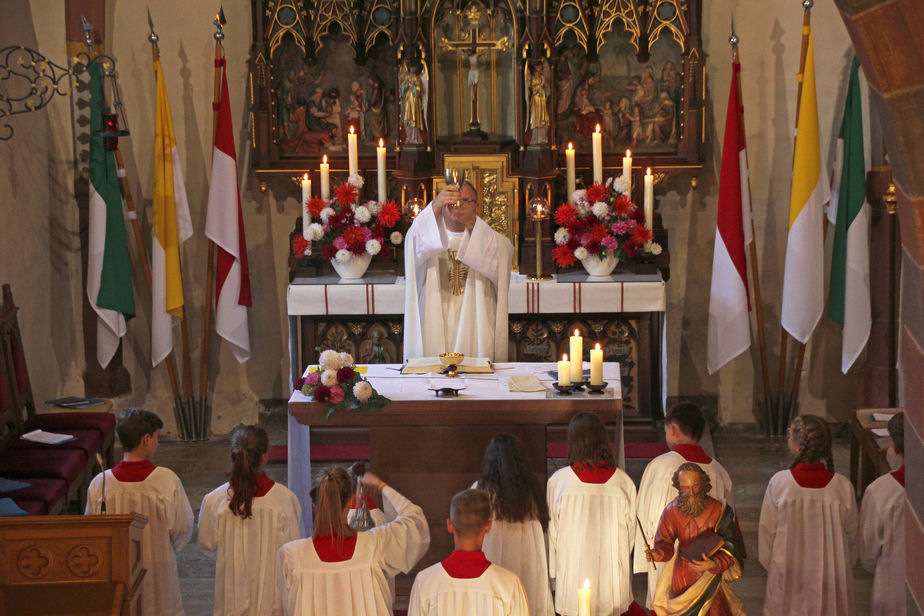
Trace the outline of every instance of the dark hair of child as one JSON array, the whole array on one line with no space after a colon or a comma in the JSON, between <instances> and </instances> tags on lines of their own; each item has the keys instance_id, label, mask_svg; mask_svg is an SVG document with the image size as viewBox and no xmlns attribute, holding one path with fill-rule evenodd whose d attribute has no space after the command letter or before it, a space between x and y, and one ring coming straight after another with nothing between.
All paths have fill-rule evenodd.
<instances>
[{"instance_id":1,"label":"dark hair of child","mask_svg":"<svg viewBox=\"0 0 924 616\"><path fill-rule=\"evenodd\" d=\"M499 434L494 436L486 449L482 463L482 475L478 482L478 487L489 494L495 519L510 522L522 522L534 519L538 519L544 531L547 527L549 515L543 486L529 467L525 446L516 436L509 434Z\"/></svg>"},{"instance_id":2,"label":"dark hair of child","mask_svg":"<svg viewBox=\"0 0 924 616\"><path fill-rule=\"evenodd\" d=\"M258 474L261 458L268 450L268 436L264 429L256 425L237 426L232 435L231 444L231 453L232 467L230 472L229 489L231 496L229 507L232 513L244 519L252 518L252 503L258 488Z\"/></svg>"},{"instance_id":3,"label":"dark hair of child","mask_svg":"<svg viewBox=\"0 0 924 616\"><path fill-rule=\"evenodd\" d=\"M122 410L117 419L116 430L124 451L133 451L140 445L144 435L152 435L158 430L163 428L163 422L157 414L145 409L133 407Z\"/></svg>"}]
</instances>

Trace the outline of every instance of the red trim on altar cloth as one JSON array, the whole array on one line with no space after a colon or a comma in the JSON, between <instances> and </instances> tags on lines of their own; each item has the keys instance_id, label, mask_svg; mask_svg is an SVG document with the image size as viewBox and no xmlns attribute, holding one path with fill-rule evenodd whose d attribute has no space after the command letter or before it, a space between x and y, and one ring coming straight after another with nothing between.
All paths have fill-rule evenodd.
<instances>
[{"instance_id":1,"label":"red trim on altar cloth","mask_svg":"<svg viewBox=\"0 0 924 616\"><path fill-rule=\"evenodd\" d=\"M624 310L624 298L625 284L621 282L620 283L620 299L619 312L623 312Z\"/></svg>"},{"instance_id":2,"label":"red trim on altar cloth","mask_svg":"<svg viewBox=\"0 0 924 616\"><path fill-rule=\"evenodd\" d=\"M324 306L325 312L324 311L325 316L330 314L329 310L328 297L328 287L327 285L323 285L324 295Z\"/></svg>"}]
</instances>

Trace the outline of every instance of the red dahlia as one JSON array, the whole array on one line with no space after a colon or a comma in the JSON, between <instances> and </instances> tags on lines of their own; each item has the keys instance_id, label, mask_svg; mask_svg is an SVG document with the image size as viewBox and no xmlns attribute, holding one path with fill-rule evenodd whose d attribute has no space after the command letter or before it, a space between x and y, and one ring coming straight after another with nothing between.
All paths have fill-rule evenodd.
<instances>
[{"instance_id":1,"label":"red dahlia","mask_svg":"<svg viewBox=\"0 0 924 616\"><path fill-rule=\"evenodd\" d=\"M292 238L291 245L293 255L300 257L303 256L309 244L309 242L301 235L297 235Z\"/></svg>"},{"instance_id":2,"label":"red dahlia","mask_svg":"<svg viewBox=\"0 0 924 616\"><path fill-rule=\"evenodd\" d=\"M335 197L338 203L345 206L348 206L355 202L358 195L356 187L352 184L348 182L344 182L335 189Z\"/></svg>"},{"instance_id":3,"label":"red dahlia","mask_svg":"<svg viewBox=\"0 0 924 616\"><path fill-rule=\"evenodd\" d=\"M605 202L608 195L608 191L606 187L599 183L594 183L593 185L586 189L585 197L587 202L591 204L598 202Z\"/></svg>"},{"instance_id":4,"label":"red dahlia","mask_svg":"<svg viewBox=\"0 0 924 616\"><path fill-rule=\"evenodd\" d=\"M313 219L319 218L322 210L326 207L326 203L319 197L313 197L308 201L306 206L310 214Z\"/></svg>"},{"instance_id":5,"label":"red dahlia","mask_svg":"<svg viewBox=\"0 0 924 616\"><path fill-rule=\"evenodd\" d=\"M401 214L397 204L393 201L388 201L382 206L382 210L379 214L379 220L383 226L387 228L395 225L401 219Z\"/></svg>"},{"instance_id":6,"label":"red dahlia","mask_svg":"<svg viewBox=\"0 0 924 616\"><path fill-rule=\"evenodd\" d=\"M570 226L577 218L577 213L574 207L569 203L559 205L555 213L555 222L561 226Z\"/></svg>"},{"instance_id":7,"label":"red dahlia","mask_svg":"<svg viewBox=\"0 0 924 616\"><path fill-rule=\"evenodd\" d=\"M565 245L554 247L553 252L553 258L560 267L569 267L577 263L572 249Z\"/></svg>"}]
</instances>

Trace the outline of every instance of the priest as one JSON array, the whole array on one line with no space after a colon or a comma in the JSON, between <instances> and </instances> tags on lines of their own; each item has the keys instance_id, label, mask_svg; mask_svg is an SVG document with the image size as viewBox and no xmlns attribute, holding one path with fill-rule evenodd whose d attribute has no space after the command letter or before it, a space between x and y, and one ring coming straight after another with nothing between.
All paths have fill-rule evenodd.
<instances>
[{"instance_id":1,"label":"priest","mask_svg":"<svg viewBox=\"0 0 924 616\"><path fill-rule=\"evenodd\" d=\"M467 182L461 186L449 185L418 215L407 234L405 249L406 286L404 332L404 359L434 356L447 352L458 352L473 357L486 357L494 361L506 361L508 354L508 292L513 250L512 244L477 215L479 208L478 195L473 185Z\"/></svg>"}]
</instances>

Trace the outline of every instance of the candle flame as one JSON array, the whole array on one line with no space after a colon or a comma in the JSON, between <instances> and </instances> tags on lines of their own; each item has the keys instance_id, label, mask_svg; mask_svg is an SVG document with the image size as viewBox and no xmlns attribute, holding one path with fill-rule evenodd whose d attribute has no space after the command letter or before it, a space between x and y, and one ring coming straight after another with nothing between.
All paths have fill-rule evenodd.
<instances>
[{"instance_id":1,"label":"candle flame","mask_svg":"<svg viewBox=\"0 0 924 616\"><path fill-rule=\"evenodd\" d=\"M585 579L584 586L583 586L585 590L589 590L590 586L590 584L589 579Z\"/></svg>"},{"instance_id":2,"label":"candle flame","mask_svg":"<svg viewBox=\"0 0 924 616\"><path fill-rule=\"evenodd\" d=\"M567 150L574 150L572 142L569 142L567 146Z\"/></svg>"},{"instance_id":3,"label":"candle flame","mask_svg":"<svg viewBox=\"0 0 924 616\"><path fill-rule=\"evenodd\" d=\"M322 162L323 164L327 164L328 160L326 153L322 158Z\"/></svg>"},{"instance_id":4,"label":"candle flame","mask_svg":"<svg viewBox=\"0 0 924 616\"><path fill-rule=\"evenodd\" d=\"M598 133L602 132L601 131L601 127L600 124L597 124L595 128L595 132Z\"/></svg>"},{"instance_id":5,"label":"candle flame","mask_svg":"<svg viewBox=\"0 0 924 616\"><path fill-rule=\"evenodd\" d=\"M651 169L650 167L646 169L646 174L647 176L651 176Z\"/></svg>"},{"instance_id":6,"label":"candle flame","mask_svg":"<svg viewBox=\"0 0 924 616\"><path fill-rule=\"evenodd\" d=\"M350 134L354 134L354 129L353 125L350 125L350 131L349 129Z\"/></svg>"},{"instance_id":7,"label":"candle flame","mask_svg":"<svg viewBox=\"0 0 924 616\"><path fill-rule=\"evenodd\" d=\"M379 147L384 147L384 143L383 138L380 138L379 141Z\"/></svg>"},{"instance_id":8,"label":"candle flame","mask_svg":"<svg viewBox=\"0 0 924 616\"><path fill-rule=\"evenodd\" d=\"M562 359L562 361L568 361L568 357L567 354L563 354Z\"/></svg>"},{"instance_id":9,"label":"candle flame","mask_svg":"<svg viewBox=\"0 0 924 616\"><path fill-rule=\"evenodd\" d=\"M308 175L306 172L303 176L303 180L307 181L308 179Z\"/></svg>"},{"instance_id":10,"label":"candle flame","mask_svg":"<svg viewBox=\"0 0 924 616\"><path fill-rule=\"evenodd\" d=\"M580 336L579 330L577 329L575 329L574 332L574 336Z\"/></svg>"},{"instance_id":11,"label":"candle flame","mask_svg":"<svg viewBox=\"0 0 924 616\"><path fill-rule=\"evenodd\" d=\"M596 343L595 348L595 350L601 350L600 343Z\"/></svg>"},{"instance_id":12,"label":"candle flame","mask_svg":"<svg viewBox=\"0 0 924 616\"><path fill-rule=\"evenodd\" d=\"M631 150L627 149L626 152L626 158L631 158Z\"/></svg>"}]
</instances>

